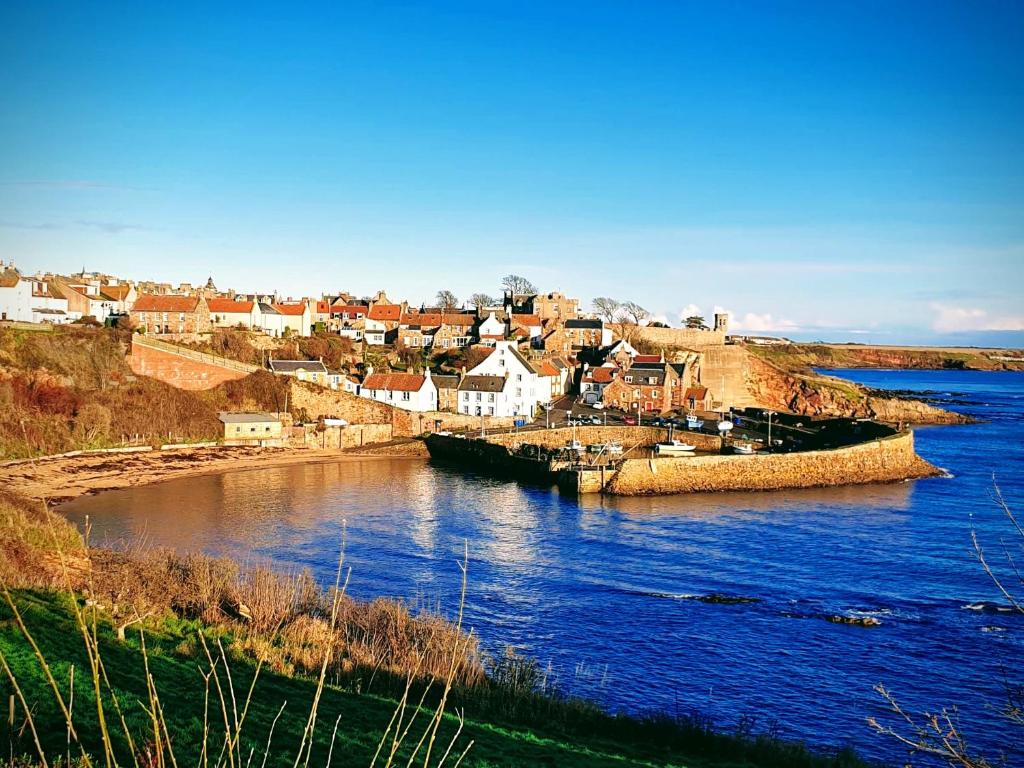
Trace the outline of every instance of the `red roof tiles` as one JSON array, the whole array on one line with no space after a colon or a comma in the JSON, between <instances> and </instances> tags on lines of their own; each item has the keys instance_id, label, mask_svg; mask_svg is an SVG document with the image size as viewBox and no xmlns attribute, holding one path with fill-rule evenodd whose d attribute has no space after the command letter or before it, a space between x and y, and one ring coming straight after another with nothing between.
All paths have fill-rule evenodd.
<instances>
[{"instance_id":1,"label":"red roof tiles","mask_svg":"<svg viewBox=\"0 0 1024 768\"><path fill-rule=\"evenodd\" d=\"M252 312L254 304L248 301L236 301L231 299L219 298L212 298L207 300L208 305L211 313L232 313L247 314Z\"/></svg>"},{"instance_id":2,"label":"red roof tiles","mask_svg":"<svg viewBox=\"0 0 1024 768\"><path fill-rule=\"evenodd\" d=\"M362 385L364 389L375 390L404 391L419 391L424 384L425 376L405 373L382 373L380 374L372 374L365 379Z\"/></svg>"},{"instance_id":3,"label":"red roof tiles","mask_svg":"<svg viewBox=\"0 0 1024 768\"><path fill-rule=\"evenodd\" d=\"M301 316L304 314L306 307L306 303L298 303L296 304L272 304L273 308L283 315L292 316Z\"/></svg>"},{"instance_id":4,"label":"red roof tiles","mask_svg":"<svg viewBox=\"0 0 1024 768\"><path fill-rule=\"evenodd\" d=\"M157 295L144 294L139 296L133 306L132 311L182 312L195 312L199 303L199 297L189 296Z\"/></svg>"},{"instance_id":5,"label":"red roof tiles","mask_svg":"<svg viewBox=\"0 0 1024 768\"><path fill-rule=\"evenodd\" d=\"M381 321L398 321L401 316L401 305L376 305L370 309L367 315L369 319Z\"/></svg>"}]
</instances>

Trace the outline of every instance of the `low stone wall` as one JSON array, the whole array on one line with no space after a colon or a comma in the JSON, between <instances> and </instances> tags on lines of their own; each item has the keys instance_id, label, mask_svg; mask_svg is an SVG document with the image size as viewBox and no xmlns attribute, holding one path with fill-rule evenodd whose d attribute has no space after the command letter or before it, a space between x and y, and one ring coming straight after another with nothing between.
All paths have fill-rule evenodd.
<instances>
[{"instance_id":1,"label":"low stone wall","mask_svg":"<svg viewBox=\"0 0 1024 768\"><path fill-rule=\"evenodd\" d=\"M699 456L650 460L644 459L627 459L604 487L604 492L619 495L673 494L694 492L771 490L886 482L937 475L939 470L915 454L912 433L906 432L892 437L837 449L785 454ZM578 485L581 491L592 490L590 481Z\"/></svg>"},{"instance_id":2,"label":"low stone wall","mask_svg":"<svg viewBox=\"0 0 1024 768\"><path fill-rule=\"evenodd\" d=\"M509 447L522 443L538 445L550 450L563 447L574 437L586 445L617 441L621 443L626 450L636 447L646 447L667 439L668 428L627 426L583 426L574 428L567 427L492 435L488 435L487 441ZM698 450L718 452L721 448L721 439L717 436L676 429L675 438L695 445Z\"/></svg>"}]
</instances>

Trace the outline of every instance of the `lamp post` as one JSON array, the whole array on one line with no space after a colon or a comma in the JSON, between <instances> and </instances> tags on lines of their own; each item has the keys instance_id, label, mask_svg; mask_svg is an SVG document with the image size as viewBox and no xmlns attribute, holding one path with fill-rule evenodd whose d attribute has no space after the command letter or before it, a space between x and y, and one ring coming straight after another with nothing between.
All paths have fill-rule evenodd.
<instances>
[{"instance_id":1,"label":"lamp post","mask_svg":"<svg viewBox=\"0 0 1024 768\"><path fill-rule=\"evenodd\" d=\"M767 435L768 445L769 451L772 447L771 432L771 428L772 424L771 419L775 412L769 411L766 413L768 421L768 430Z\"/></svg>"}]
</instances>

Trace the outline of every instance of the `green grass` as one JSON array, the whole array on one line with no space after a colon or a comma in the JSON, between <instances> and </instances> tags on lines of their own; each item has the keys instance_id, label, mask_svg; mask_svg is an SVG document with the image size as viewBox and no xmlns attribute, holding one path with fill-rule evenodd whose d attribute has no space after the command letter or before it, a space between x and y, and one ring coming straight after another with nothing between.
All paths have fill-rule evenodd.
<instances>
[{"instance_id":1,"label":"green grass","mask_svg":"<svg viewBox=\"0 0 1024 768\"><path fill-rule=\"evenodd\" d=\"M548 708L567 707L561 716L497 716L493 702L485 699L475 705L472 690L453 697L447 712L463 710L466 722L456 744L459 752L473 741L463 766L673 766L734 768L762 766L858 766L864 764L847 755L835 759L811 755L801 746L763 739L716 734L701 726L660 720L643 721L606 715L593 708L549 701ZM204 627L196 622L164 618L146 627L146 654L142 654L138 632L128 629L126 642L119 642L107 621L98 621L98 648L138 752L152 729L145 708L149 703L144 668L147 660L157 688L179 767L199 765L204 726L204 685L200 670L208 666L197 638L201 632L215 650L218 637L226 648L239 707L256 669L250 660L230 650L231 633ZM72 665L75 670L73 718L80 738L94 757L103 754L88 661L69 594L21 590L13 593L18 608L67 699ZM322 696L310 765L324 766L335 720L339 722L331 766L368 766L396 707L394 698L346 690L328 684ZM315 681L278 675L261 671L242 737L242 758L254 750L253 766L260 766L270 728L283 703L288 702L275 729L267 766L292 766L316 689ZM5 603L0 611L0 649L26 697L46 751L51 761L65 754L67 738L63 719L34 654ZM11 743L14 755L35 753L22 708L17 706L13 732L6 720L0 728L0 744ZM209 708L211 763L215 763L224 731L219 701L212 693ZM446 715L437 742L446 746L459 725L456 717ZM123 736L114 740L125 764L131 765L130 751ZM432 713L421 713L410 742L415 743ZM106 720L120 732L108 699ZM10 695L11 685L3 678L4 693Z\"/></svg>"}]
</instances>

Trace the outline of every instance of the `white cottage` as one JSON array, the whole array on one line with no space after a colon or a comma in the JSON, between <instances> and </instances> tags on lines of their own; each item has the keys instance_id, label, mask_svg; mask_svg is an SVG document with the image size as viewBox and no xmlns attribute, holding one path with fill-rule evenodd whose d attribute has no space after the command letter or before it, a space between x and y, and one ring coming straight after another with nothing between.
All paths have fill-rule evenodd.
<instances>
[{"instance_id":1,"label":"white cottage","mask_svg":"<svg viewBox=\"0 0 1024 768\"><path fill-rule=\"evenodd\" d=\"M362 383L358 394L362 397L385 403L404 410L422 412L437 410L437 390L428 368L423 375L404 373L373 373L372 368Z\"/></svg>"},{"instance_id":2,"label":"white cottage","mask_svg":"<svg viewBox=\"0 0 1024 768\"><path fill-rule=\"evenodd\" d=\"M467 376L486 376L507 378L507 384L502 386L500 391L504 396L504 412L493 414L505 416L522 416L532 419L538 411L538 404L550 400L550 385L541 387L537 373L520 353L514 344L508 341L496 341L494 350L479 364L467 372ZM460 413L464 402L462 396L463 389L460 384Z\"/></svg>"}]
</instances>

